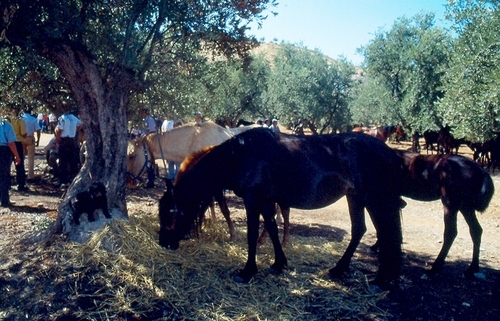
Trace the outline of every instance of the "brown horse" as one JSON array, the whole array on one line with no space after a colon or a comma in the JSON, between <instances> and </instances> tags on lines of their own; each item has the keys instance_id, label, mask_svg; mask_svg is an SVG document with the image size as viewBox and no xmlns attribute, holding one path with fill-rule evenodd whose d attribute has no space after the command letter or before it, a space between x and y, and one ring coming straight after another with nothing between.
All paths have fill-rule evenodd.
<instances>
[{"instance_id":1,"label":"brown horse","mask_svg":"<svg viewBox=\"0 0 500 321\"><path fill-rule=\"evenodd\" d=\"M396 134L397 140L403 138L405 134L400 125L390 125L388 126L382 126L370 128L365 127L355 126L352 131L355 132L362 132L378 139L384 142L386 142L389 137L393 134Z\"/></svg>"},{"instance_id":2,"label":"brown horse","mask_svg":"<svg viewBox=\"0 0 500 321\"><path fill-rule=\"evenodd\" d=\"M243 198L247 214L248 256L246 265L234 279L238 282L248 282L257 273L256 254L260 214L264 219L265 225L274 246L275 261L271 269L279 274L287 265L287 260L279 241L277 225L274 216L276 203L285 208L295 207L305 209L321 208L335 202L345 195L348 201L352 226L352 238L344 254L329 274L333 277L338 277L348 270L350 260L366 230L364 210L367 209L377 230L380 241L379 261L380 267L374 283L383 286L396 282L400 271L401 256L400 193L400 178L403 174L403 166L401 158L381 141L368 136L351 133L332 135L301 136L280 134L262 128L247 131L217 146L191 156L184 161L175 181L173 195L177 208L182 215L176 215L174 211L166 210L160 215L171 215L163 220L167 225L161 227L160 237L164 246L177 250L180 241L191 229L195 220L201 216L206 203L223 189L230 189Z\"/></svg>"},{"instance_id":3,"label":"brown horse","mask_svg":"<svg viewBox=\"0 0 500 321\"><path fill-rule=\"evenodd\" d=\"M444 207L444 221L445 225L443 246L431 269L428 274L432 276L441 270L450 248L457 234L457 216L458 210L462 213L468 225L473 243L473 255L471 263L465 273L465 277L472 278L479 269L479 257L482 229L477 219L475 211L485 211L494 193L494 186L490 175L475 162L465 157L450 154L424 155L402 151L396 151L404 161L406 170L403 181L403 196L422 201L431 201L440 199Z\"/></svg>"}]
</instances>

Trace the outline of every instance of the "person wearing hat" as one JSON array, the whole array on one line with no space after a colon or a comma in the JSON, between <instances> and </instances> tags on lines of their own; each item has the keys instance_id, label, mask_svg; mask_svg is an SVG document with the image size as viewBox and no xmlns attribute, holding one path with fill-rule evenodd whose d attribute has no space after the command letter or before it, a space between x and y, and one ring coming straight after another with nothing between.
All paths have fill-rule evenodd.
<instances>
[{"instance_id":1,"label":"person wearing hat","mask_svg":"<svg viewBox=\"0 0 500 321\"><path fill-rule=\"evenodd\" d=\"M197 125L201 125L203 122L203 116L201 112L197 112L196 114L195 112L195 122Z\"/></svg>"},{"instance_id":2,"label":"person wearing hat","mask_svg":"<svg viewBox=\"0 0 500 321\"><path fill-rule=\"evenodd\" d=\"M9 198L10 180L10 171L12 159L12 155L14 155L14 161L16 166L20 165L21 161L15 145L16 137L12 126L5 119L0 119L0 202L2 207L8 207L12 205Z\"/></svg>"},{"instance_id":3,"label":"person wearing hat","mask_svg":"<svg viewBox=\"0 0 500 321\"><path fill-rule=\"evenodd\" d=\"M145 122L145 127L143 130L143 135L148 135L148 134L156 132L156 123L155 119L150 115L148 104L142 108L141 113L141 118L142 116Z\"/></svg>"},{"instance_id":4,"label":"person wearing hat","mask_svg":"<svg viewBox=\"0 0 500 321\"><path fill-rule=\"evenodd\" d=\"M280 129L278 125L278 120L274 118L273 120L272 118L272 123L270 127L268 128L270 129L274 132L280 132Z\"/></svg>"}]
</instances>

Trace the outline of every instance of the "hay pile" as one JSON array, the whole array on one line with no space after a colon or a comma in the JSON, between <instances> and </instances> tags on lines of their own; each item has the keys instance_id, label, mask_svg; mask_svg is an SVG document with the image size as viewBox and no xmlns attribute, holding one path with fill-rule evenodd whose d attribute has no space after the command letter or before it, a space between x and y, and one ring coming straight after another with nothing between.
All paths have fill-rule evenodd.
<instances>
[{"instance_id":1,"label":"hay pile","mask_svg":"<svg viewBox=\"0 0 500 321\"><path fill-rule=\"evenodd\" d=\"M60 253L69 265L73 266L73 279L77 280L72 288L71 299L80 302L81 309L76 315L92 320L111 320L125 314L139 319L190 320L328 320L348 319L353 320L383 320L387 318L386 313L377 308L377 303L385 294L373 294L368 290L366 280L362 273L354 271L345 285L330 280L327 273L343 252L346 244L331 242L319 237L307 238L292 236L292 244L285 249L290 267L283 275L271 275L268 268L275 258L270 240L259 249L257 258L259 272L249 284L237 284L231 279L246 263L246 229L240 224L235 242L227 242L227 226L221 221L206 227L199 239L183 241L178 251L165 250L157 244L158 223L156 217L131 215L130 220L114 220L84 245L70 244Z\"/></svg>"}]
</instances>

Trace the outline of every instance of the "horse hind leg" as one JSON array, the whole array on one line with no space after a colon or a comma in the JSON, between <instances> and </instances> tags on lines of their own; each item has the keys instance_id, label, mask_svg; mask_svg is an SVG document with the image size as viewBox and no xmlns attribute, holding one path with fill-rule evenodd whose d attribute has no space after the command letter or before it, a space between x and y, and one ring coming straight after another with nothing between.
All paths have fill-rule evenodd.
<instances>
[{"instance_id":1,"label":"horse hind leg","mask_svg":"<svg viewBox=\"0 0 500 321\"><path fill-rule=\"evenodd\" d=\"M276 213L277 221L278 223L279 214L280 212L283 219L283 233L282 246L286 246L289 242L290 238L290 224L289 220L290 208L281 208L277 203L276 206ZM258 242L258 246L260 246L264 244L267 237L269 235L266 229L264 228L261 234L258 239L257 244Z\"/></svg>"},{"instance_id":2,"label":"horse hind leg","mask_svg":"<svg viewBox=\"0 0 500 321\"><path fill-rule=\"evenodd\" d=\"M444 224L445 226L443 238L443 245L436 259L432 265L432 267L427 273L430 277L434 276L442 270L445 260L454 241L458 233L457 230L457 214L458 210L454 209L449 209L445 204L444 219Z\"/></svg>"},{"instance_id":3,"label":"horse hind leg","mask_svg":"<svg viewBox=\"0 0 500 321\"><path fill-rule=\"evenodd\" d=\"M465 209L467 210L462 209L461 211L469 227L469 231L473 242L473 255L472 260L470 265L464 274L466 278L470 279L474 279L474 274L479 271L479 259L481 239L483 230L478 220L474 209Z\"/></svg>"},{"instance_id":4,"label":"horse hind leg","mask_svg":"<svg viewBox=\"0 0 500 321\"><path fill-rule=\"evenodd\" d=\"M283 235L282 246L287 246L290 240L290 219L289 221L290 215L290 208L281 208L281 213L283 217Z\"/></svg>"}]
</instances>

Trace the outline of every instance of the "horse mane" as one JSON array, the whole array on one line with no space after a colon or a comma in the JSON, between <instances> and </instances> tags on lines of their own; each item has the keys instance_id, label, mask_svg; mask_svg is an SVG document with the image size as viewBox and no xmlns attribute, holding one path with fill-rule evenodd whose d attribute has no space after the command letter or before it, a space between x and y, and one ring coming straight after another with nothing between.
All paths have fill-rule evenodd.
<instances>
[{"instance_id":1,"label":"horse mane","mask_svg":"<svg viewBox=\"0 0 500 321\"><path fill-rule=\"evenodd\" d=\"M179 170L176 176L174 183L174 186L184 175L184 174L197 164L202 158L212 150L215 146L208 146L199 151L193 153L189 156L182 162Z\"/></svg>"}]
</instances>

